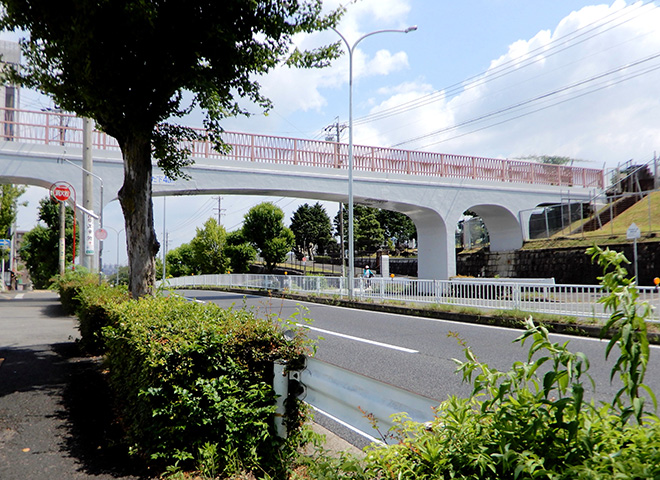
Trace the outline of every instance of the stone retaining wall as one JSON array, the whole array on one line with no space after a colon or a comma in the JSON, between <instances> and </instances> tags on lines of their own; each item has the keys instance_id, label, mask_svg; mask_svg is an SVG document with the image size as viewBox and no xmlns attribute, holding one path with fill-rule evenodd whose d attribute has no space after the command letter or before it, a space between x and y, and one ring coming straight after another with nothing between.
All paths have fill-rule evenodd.
<instances>
[{"instance_id":1,"label":"stone retaining wall","mask_svg":"<svg viewBox=\"0 0 660 480\"><path fill-rule=\"evenodd\" d=\"M509 252L497 252L491 253L485 250L469 254L457 254L457 275L484 277L537 278L554 278L556 283L567 284L598 284L597 276L603 275L601 269L592 263L590 257L586 255L584 247L534 250L521 250ZM637 244L638 254L639 285L653 285L653 277L660 277L660 242L646 242ZM633 243L610 246L611 250L623 251L631 263L628 267L629 274L634 275L633 254Z\"/></svg>"}]
</instances>

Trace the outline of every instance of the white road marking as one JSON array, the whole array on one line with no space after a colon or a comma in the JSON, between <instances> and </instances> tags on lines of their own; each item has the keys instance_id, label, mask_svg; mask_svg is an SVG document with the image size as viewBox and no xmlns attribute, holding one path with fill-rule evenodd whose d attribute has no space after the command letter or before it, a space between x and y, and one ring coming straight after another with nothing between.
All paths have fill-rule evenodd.
<instances>
[{"instance_id":1,"label":"white road marking","mask_svg":"<svg viewBox=\"0 0 660 480\"><path fill-rule=\"evenodd\" d=\"M404 352L407 353L419 353L419 351L407 348L385 343L375 341L363 338L340 333L314 327L303 324L297 324L298 326L322 333L360 342L382 347Z\"/></svg>"},{"instance_id":2,"label":"white road marking","mask_svg":"<svg viewBox=\"0 0 660 480\"><path fill-rule=\"evenodd\" d=\"M384 445L383 441L372 436L364 432L342 420L316 407L310 405L313 409L332 420L365 438L373 443Z\"/></svg>"},{"instance_id":3,"label":"white road marking","mask_svg":"<svg viewBox=\"0 0 660 480\"><path fill-rule=\"evenodd\" d=\"M14 296L14 299L22 299L24 297L24 293L19 293Z\"/></svg>"}]
</instances>

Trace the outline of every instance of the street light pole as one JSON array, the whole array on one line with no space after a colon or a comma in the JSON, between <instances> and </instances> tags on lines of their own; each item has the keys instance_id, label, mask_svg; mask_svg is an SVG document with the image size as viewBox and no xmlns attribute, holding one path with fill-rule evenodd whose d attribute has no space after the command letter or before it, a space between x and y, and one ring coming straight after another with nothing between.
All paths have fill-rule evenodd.
<instances>
[{"instance_id":1,"label":"street light pole","mask_svg":"<svg viewBox=\"0 0 660 480\"><path fill-rule=\"evenodd\" d=\"M348 214L349 258L348 291L349 299L353 300L354 294L354 213L353 188L353 168L354 164L353 153L353 55L355 47L364 39L371 36L382 33L407 33L417 30L417 26L412 26L402 30L396 29L387 29L370 32L362 36L351 45L345 37L335 28L331 27L339 36L345 44L348 50L349 60L349 140L348 191Z\"/></svg>"},{"instance_id":2,"label":"street light pole","mask_svg":"<svg viewBox=\"0 0 660 480\"><path fill-rule=\"evenodd\" d=\"M116 246L116 264L117 268L116 275L116 283L114 284L118 285L119 277L119 236L123 231L124 233L124 228L118 230L112 227L106 227L104 228L109 228L115 232L117 237Z\"/></svg>"}]
</instances>

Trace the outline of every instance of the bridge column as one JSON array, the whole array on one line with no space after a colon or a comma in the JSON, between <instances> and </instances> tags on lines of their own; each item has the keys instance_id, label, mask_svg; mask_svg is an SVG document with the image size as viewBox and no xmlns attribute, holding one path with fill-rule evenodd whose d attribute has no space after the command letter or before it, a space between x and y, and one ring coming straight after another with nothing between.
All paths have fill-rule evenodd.
<instances>
[{"instance_id":1,"label":"bridge column","mask_svg":"<svg viewBox=\"0 0 660 480\"><path fill-rule=\"evenodd\" d=\"M418 256L418 279L446 279L456 274L455 242L453 229L448 232L444 220L435 212L428 211L422 214L410 214L416 226L417 230Z\"/></svg>"},{"instance_id":2,"label":"bridge column","mask_svg":"<svg viewBox=\"0 0 660 480\"><path fill-rule=\"evenodd\" d=\"M518 218L509 210L501 206L495 205L480 205L471 207L471 210L478 214L482 219L488 231L490 242L490 251L494 252L515 250L521 248L523 244L523 235Z\"/></svg>"}]
</instances>

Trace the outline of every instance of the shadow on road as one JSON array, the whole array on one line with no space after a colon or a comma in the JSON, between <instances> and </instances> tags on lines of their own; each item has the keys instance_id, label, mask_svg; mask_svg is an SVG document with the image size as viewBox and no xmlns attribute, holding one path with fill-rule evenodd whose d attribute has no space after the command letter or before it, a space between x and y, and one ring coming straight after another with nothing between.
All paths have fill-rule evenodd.
<instances>
[{"instance_id":1,"label":"shadow on road","mask_svg":"<svg viewBox=\"0 0 660 480\"><path fill-rule=\"evenodd\" d=\"M0 348L0 426L6 422L6 428L20 429L21 419L31 415L51 420L54 427L55 437L51 441L50 451L58 452L61 458L72 458L78 472L91 478L144 479L152 477L139 460L128 456L126 447L120 443L121 432L112 414L112 396L103 373L100 358L82 356L75 342L64 342L59 344L16 348ZM42 436L39 440L22 437L23 445L29 445L44 441L43 435L52 435L52 431L31 433ZM33 478L27 470L24 478Z\"/></svg>"}]
</instances>

